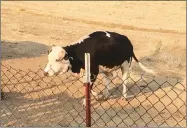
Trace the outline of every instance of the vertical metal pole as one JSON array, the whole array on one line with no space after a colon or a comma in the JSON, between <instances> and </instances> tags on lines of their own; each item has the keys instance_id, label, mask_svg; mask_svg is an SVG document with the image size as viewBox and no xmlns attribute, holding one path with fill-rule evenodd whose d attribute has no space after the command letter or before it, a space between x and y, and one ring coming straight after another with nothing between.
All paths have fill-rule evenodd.
<instances>
[{"instance_id":1,"label":"vertical metal pole","mask_svg":"<svg viewBox=\"0 0 187 128\"><path fill-rule=\"evenodd\" d=\"M86 97L85 95L86 101L86 127L91 127L91 113L90 98L90 75L91 77L90 72L90 55L89 53L85 53L85 80L86 78L84 85L85 83L85 93Z\"/></svg>"}]
</instances>

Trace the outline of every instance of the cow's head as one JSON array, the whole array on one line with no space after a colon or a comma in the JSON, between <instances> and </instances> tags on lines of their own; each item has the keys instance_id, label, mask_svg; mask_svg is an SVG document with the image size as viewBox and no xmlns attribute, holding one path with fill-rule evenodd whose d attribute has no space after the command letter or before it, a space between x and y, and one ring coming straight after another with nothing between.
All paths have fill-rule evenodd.
<instances>
[{"instance_id":1,"label":"cow's head","mask_svg":"<svg viewBox=\"0 0 187 128\"><path fill-rule=\"evenodd\" d=\"M71 67L71 65L67 54L65 50L60 46L55 46L53 45L51 50L49 51L48 58L48 62L44 70L44 75L46 76L50 75L49 76L57 75L68 71Z\"/></svg>"}]
</instances>

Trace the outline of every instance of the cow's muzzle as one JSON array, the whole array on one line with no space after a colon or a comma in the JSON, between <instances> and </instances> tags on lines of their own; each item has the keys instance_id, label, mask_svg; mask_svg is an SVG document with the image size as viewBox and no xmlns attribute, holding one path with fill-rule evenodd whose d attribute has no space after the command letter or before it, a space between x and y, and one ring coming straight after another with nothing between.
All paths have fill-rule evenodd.
<instances>
[{"instance_id":1,"label":"cow's muzzle","mask_svg":"<svg viewBox=\"0 0 187 128\"><path fill-rule=\"evenodd\" d=\"M44 72L44 76L48 76L49 75L48 72Z\"/></svg>"}]
</instances>

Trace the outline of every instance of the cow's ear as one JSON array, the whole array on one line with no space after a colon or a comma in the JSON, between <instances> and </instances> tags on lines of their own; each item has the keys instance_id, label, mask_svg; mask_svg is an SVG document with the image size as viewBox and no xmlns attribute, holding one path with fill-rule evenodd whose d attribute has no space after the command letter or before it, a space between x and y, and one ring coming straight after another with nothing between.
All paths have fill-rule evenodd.
<instances>
[{"instance_id":1,"label":"cow's ear","mask_svg":"<svg viewBox=\"0 0 187 128\"><path fill-rule=\"evenodd\" d=\"M67 52L64 57L64 60L68 60L69 58Z\"/></svg>"},{"instance_id":2,"label":"cow's ear","mask_svg":"<svg viewBox=\"0 0 187 128\"><path fill-rule=\"evenodd\" d=\"M48 50L48 55L52 50L52 48L51 48L49 49Z\"/></svg>"},{"instance_id":3,"label":"cow's ear","mask_svg":"<svg viewBox=\"0 0 187 128\"><path fill-rule=\"evenodd\" d=\"M52 50L48 50L48 55L51 51Z\"/></svg>"}]
</instances>

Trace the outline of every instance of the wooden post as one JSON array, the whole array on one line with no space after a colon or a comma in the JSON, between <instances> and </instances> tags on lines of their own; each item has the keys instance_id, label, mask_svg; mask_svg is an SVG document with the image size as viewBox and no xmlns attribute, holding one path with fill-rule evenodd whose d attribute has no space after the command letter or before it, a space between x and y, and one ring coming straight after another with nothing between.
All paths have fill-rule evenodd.
<instances>
[{"instance_id":1,"label":"wooden post","mask_svg":"<svg viewBox=\"0 0 187 128\"><path fill-rule=\"evenodd\" d=\"M91 111L90 100L91 102L90 97L90 75L91 77L90 72L90 55L89 53L85 53L85 79L86 79L84 84L85 86L85 91L86 105L86 127L91 127Z\"/></svg>"}]
</instances>

